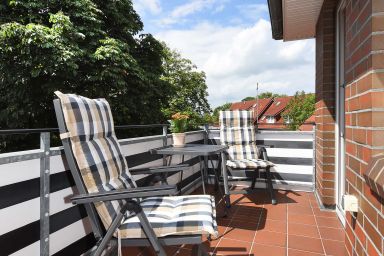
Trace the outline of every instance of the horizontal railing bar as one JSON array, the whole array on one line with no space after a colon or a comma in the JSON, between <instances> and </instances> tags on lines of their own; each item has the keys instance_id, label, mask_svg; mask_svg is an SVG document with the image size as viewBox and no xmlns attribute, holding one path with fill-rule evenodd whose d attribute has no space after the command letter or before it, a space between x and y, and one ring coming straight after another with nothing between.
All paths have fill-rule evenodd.
<instances>
[{"instance_id":1,"label":"horizontal railing bar","mask_svg":"<svg viewBox=\"0 0 384 256\"><path fill-rule=\"evenodd\" d=\"M59 128L36 128L32 129L10 129L0 130L0 135L4 135L21 134L31 134L45 132L59 132ZM153 128L160 127L169 126L169 124L149 124L145 125L121 125L115 126L115 129L130 129L149 128Z\"/></svg>"}]
</instances>

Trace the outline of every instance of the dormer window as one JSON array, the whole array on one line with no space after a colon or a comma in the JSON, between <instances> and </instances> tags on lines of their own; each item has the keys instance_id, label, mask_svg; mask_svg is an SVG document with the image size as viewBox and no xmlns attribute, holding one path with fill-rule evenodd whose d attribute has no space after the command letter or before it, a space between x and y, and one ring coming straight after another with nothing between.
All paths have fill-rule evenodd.
<instances>
[{"instance_id":1,"label":"dormer window","mask_svg":"<svg viewBox=\"0 0 384 256\"><path fill-rule=\"evenodd\" d=\"M290 124L291 122L291 118L288 116L284 118L284 120L286 124Z\"/></svg>"},{"instance_id":2,"label":"dormer window","mask_svg":"<svg viewBox=\"0 0 384 256\"><path fill-rule=\"evenodd\" d=\"M267 119L267 123L275 123L275 119L274 116L268 116Z\"/></svg>"}]
</instances>

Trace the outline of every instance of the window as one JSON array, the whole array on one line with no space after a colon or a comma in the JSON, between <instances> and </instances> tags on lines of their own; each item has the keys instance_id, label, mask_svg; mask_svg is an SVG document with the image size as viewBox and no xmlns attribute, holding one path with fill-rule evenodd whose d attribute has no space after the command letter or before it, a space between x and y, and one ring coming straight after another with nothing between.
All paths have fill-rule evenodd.
<instances>
[{"instance_id":1,"label":"window","mask_svg":"<svg viewBox=\"0 0 384 256\"><path fill-rule=\"evenodd\" d=\"M288 116L284 118L284 120L286 124L290 124L291 122L291 118Z\"/></svg>"},{"instance_id":2,"label":"window","mask_svg":"<svg viewBox=\"0 0 384 256\"><path fill-rule=\"evenodd\" d=\"M279 101L277 102L276 103L275 105L277 106L280 105L281 102Z\"/></svg>"},{"instance_id":3,"label":"window","mask_svg":"<svg viewBox=\"0 0 384 256\"><path fill-rule=\"evenodd\" d=\"M275 123L275 119L274 116L268 116L267 119L267 123Z\"/></svg>"}]
</instances>

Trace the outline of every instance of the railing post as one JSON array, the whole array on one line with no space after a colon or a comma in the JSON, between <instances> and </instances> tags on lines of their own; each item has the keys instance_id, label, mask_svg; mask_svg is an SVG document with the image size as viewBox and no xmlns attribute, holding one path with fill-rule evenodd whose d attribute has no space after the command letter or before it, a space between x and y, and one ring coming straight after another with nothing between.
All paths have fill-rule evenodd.
<instances>
[{"instance_id":1,"label":"railing post","mask_svg":"<svg viewBox=\"0 0 384 256\"><path fill-rule=\"evenodd\" d=\"M50 177L50 132L42 132L40 135L40 148L42 152L40 159L40 256L49 256L49 205Z\"/></svg>"},{"instance_id":2,"label":"railing post","mask_svg":"<svg viewBox=\"0 0 384 256\"><path fill-rule=\"evenodd\" d=\"M208 143L209 141L209 126L208 124L204 124L204 144L210 144ZM206 179L208 179L208 183L209 185L208 173L209 175L208 170L209 170L208 165L208 156L204 156L204 174ZM212 167L213 169L213 166Z\"/></svg>"},{"instance_id":3,"label":"railing post","mask_svg":"<svg viewBox=\"0 0 384 256\"><path fill-rule=\"evenodd\" d=\"M316 124L313 124L313 129L312 127L313 132L312 137L313 135L313 157L312 161L313 169L313 191L317 190L316 189Z\"/></svg>"},{"instance_id":4,"label":"railing post","mask_svg":"<svg viewBox=\"0 0 384 256\"><path fill-rule=\"evenodd\" d=\"M168 145L168 128L165 124L162 128L163 130L163 145L164 147ZM167 164L167 160L165 155L163 155L163 166L166 166Z\"/></svg>"}]
</instances>

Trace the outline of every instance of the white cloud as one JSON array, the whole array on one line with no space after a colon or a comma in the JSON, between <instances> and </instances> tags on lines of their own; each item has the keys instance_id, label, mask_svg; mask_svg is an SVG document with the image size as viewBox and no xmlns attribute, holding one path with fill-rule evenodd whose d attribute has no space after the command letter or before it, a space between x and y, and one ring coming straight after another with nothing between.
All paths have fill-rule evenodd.
<instances>
[{"instance_id":1,"label":"white cloud","mask_svg":"<svg viewBox=\"0 0 384 256\"><path fill-rule=\"evenodd\" d=\"M179 22L185 17L195 13L203 10L207 8L211 8L217 0L193 0L185 4L180 5L174 8L168 17L160 20L160 25L170 25Z\"/></svg>"},{"instance_id":2,"label":"white cloud","mask_svg":"<svg viewBox=\"0 0 384 256\"><path fill-rule=\"evenodd\" d=\"M269 10L267 4L246 4L242 5L238 5L237 7L241 14L248 18L252 20L257 20L261 17L266 14L268 14Z\"/></svg>"},{"instance_id":3,"label":"white cloud","mask_svg":"<svg viewBox=\"0 0 384 256\"><path fill-rule=\"evenodd\" d=\"M146 12L148 12L152 14L157 14L161 13L162 9L159 0L135 0L133 1L134 9L140 13L141 15L145 15Z\"/></svg>"},{"instance_id":4,"label":"white cloud","mask_svg":"<svg viewBox=\"0 0 384 256\"><path fill-rule=\"evenodd\" d=\"M224 27L209 23L202 23L189 30L169 30L158 33L156 37L164 41L172 48L178 49L184 57L191 59L200 69L206 72L210 104L214 107L229 101L237 101L247 96L256 95L256 83L260 82L260 91L273 91L279 93L293 94L296 90L314 91L315 74L314 61L315 51L314 40L291 42L276 41L272 39L270 25L268 21L260 19L253 26L247 27L238 26Z\"/></svg>"}]
</instances>

